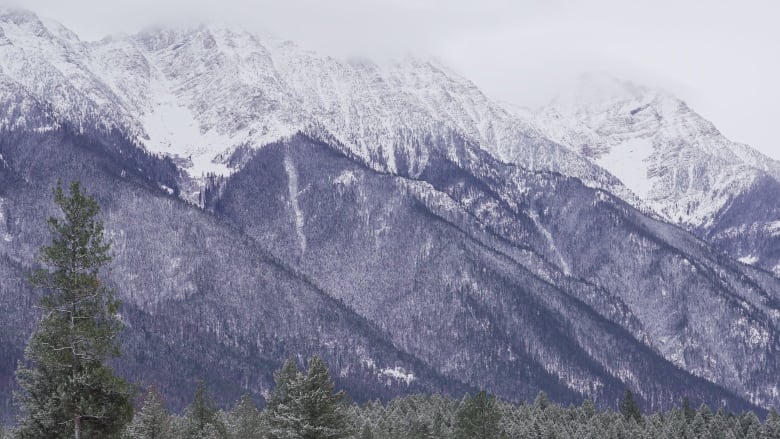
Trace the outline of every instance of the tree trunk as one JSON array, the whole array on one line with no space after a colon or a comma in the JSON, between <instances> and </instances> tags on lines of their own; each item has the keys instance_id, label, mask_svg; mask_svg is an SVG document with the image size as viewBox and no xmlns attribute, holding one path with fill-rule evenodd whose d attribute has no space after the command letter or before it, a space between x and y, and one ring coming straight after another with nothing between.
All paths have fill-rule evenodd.
<instances>
[{"instance_id":1,"label":"tree trunk","mask_svg":"<svg viewBox=\"0 0 780 439\"><path fill-rule=\"evenodd\" d=\"M74 423L75 439L80 439L81 436L80 427L81 416L75 414L74 419Z\"/></svg>"}]
</instances>

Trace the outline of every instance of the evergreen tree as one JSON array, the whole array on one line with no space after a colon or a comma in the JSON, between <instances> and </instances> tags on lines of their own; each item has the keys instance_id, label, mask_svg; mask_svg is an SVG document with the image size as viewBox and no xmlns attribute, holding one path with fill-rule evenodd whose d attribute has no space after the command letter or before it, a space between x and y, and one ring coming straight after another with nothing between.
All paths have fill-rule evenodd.
<instances>
[{"instance_id":1,"label":"evergreen tree","mask_svg":"<svg viewBox=\"0 0 780 439\"><path fill-rule=\"evenodd\" d=\"M1 424L0 425L0 439L11 439L15 437L13 429L9 429Z\"/></svg>"},{"instance_id":2,"label":"evergreen tree","mask_svg":"<svg viewBox=\"0 0 780 439\"><path fill-rule=\"evenodd\" d=\"M585 399L583 402L581 407L582 415L585 421L589 420L594 416L596 412L595 407L593 403L590 399Z\"/></svg>"},{"instance_id":3,"label":"evergreen tree","mask_svg":"<svg viewBox=\"0 0 780 439\"><path fill-rule=\"evenodd\" d=\"M772 409L769 414L763 426L762 433L762 437L769 439L780 439L780 416L775 409Z\"/></svg>"},{"instance_id":4,"label":"evergreen tree","mask_svg":"<svg viewBox=\"0 0 780 439\"><path fill-rule=\"evenodd\" d=\"M299 438L297 428L300 421L297 411L298 396L301 391L300 387L303 380L302 376L293 359L288 359L280 369L275 372L274 376L276 385L267 402L266 412L269 425L269 438L274 439L288 439Z\"/></svg>"},{"instance_id":5,"label":"evergreen tree","mask_svg":"<svg viewBox=\"0 0 780 439\"><path fill-rule=\"evenodd\" d=\"M182 436L186 439L225 438L225 429L219 418L216 405L207 392L204 383L200 382L196 389L193 401L186 411L183 424Z\"/></svg>"},{"instance_id":6,"label":"evergreen tree","mask_svg":"<svg viewBox=\"0 0 780 439\"><path fill-rule=\"evenodd\" d=\"M113 292L102 284L99 275L100 269L110 262L110 245L104 241L102 222L97 219L99 207L96 201L82 191L78 183L73 183L67 196L59 183L54 190L54 200L64 217L48 219L48 226L53 236L51 245L42 248L40 258L44 268L36 271L31 278L33 286L44 291L40 303L43 315L25 350L26 365L20 364L16 374L20 392L15 396L23 414L19 420L18 438L116 438L132 416L131 398L133 390L127 382L115 376L106 361L120 354L116 339L121 327L117 314L119 304L114 298Z\"/></svg>"},{"instance_id":7,"label":"evergreen tree","mask_svg":"<svg viewBox=\"0 0 780 439\"><path fill-rule=\"evenodd\" d=\"M342 392L334 393L335 388L334 384L330 378L328 369L325 363L320 357L315 355L309 360L308 371L303 388L302 401L307 420L303 433L303 437L309 439L336 439L347 437L351 432L349 420L346 415L346 409L344 404L346 395Z\"/></svg>"},{"instance_id":8,"label":"evergreen tree","mask_svg":"<svg viewBox=\"0 0 780 439\"><path fill-rule=\"evenodd\" d=\"M431 436L433 438L445 438L445 421L441 411L440 410L436 410L432 423L432 427Z\"/></svg>"},{"instance_id":9,"label":"evergreen tree","mask_svg":"<svg viewBox=\"0 0 780 439\"><path fill-rule=\"evenodd\" d=\"M351 426L344 403L345 396L343 392L334 393L334 385L324 362L319 356L313 356L309 361L308 373L304 376L290 359L275 375L277 387L268 402L268 418L270 426L270 437L277 439L299 438L306 439L338 439L348 437L351 433Z\"/></svg>"},{"instance_id":10,"label":"evergreen tree","mask_svg":"<svg viewBox=\"0 0 780 439\"><path fill-rule=\"evenodd\" d=\"M694 417L690 424L693 432L696 438L706 439L710 438L709 430L707 422L704 416L700 410Z\"/></svg>"},{"instance_id":11,"label":"evergreen tree","mask_svg":"<svg viewBox=\"0 0 780 439\"><path fill-rule=\"evenodd\" d=\"M550 403L547 395L544 391L540 391L537 395L534 402L534 406L540 410L546 410Z\"/></svg>"},{"instance_id":12,"label":"evergreen tree","mask_svg":"<svg viewBox=\"0 0 780 439\"><path fill-rule=\"evenodd\" d=\"M722 410L719 410L713 417L709 425L710 436L714 439L725 439L726 437L727 424Z\"/></svg>"},{"instance_id":13,"label":"evergreen tree","mask_svg":"<svg viewBox=\"0 0 780 439\"><path fill-rule=\"evenodd\" d=\"M360 432L359 439L374 439L374 436L371 428L369 424L365 423L362 428Z\"/></svg>"},{"instance_id":14,"label":"evergreen tree","mask_svg":"<svg viewBox=\"0 0 780 439\"><path fill-rule=\"evenodd\" d=\"M687 422L691 422L693 419L696 413L696 411L691 407L689 399L686 395L682 401L682 410L685 416Z\"/></svg>"},{"instance_id":15,"label":"evergreen tree","mask_svg":"<svg viewBox=\"0 0 780 439\"><path fill-rule=\"evenodd\" d=\"M129 425L124 435L125 439L172 439L174 435L170 414L165 407L160 397L152 385L150 386L144 396L142 406L139 412L135 415L133 420Z\"/></svg>"},{"instance_id":16,"label":"evergreen tree","mask_svg":"<svg viewBox=\"0 0 780 439\"><path fill-rule=\"evenodd\" d=\"M265 429L260 412L249 394L245 394L234 407L227 417L227 426L228 436L233 439L258 439L262 437Z\"/></svg>"},{"instance_id":17,"label":"evergreen tree","mask_svg":"<svg viewBox=\"0 0 780 439\"><path fill-rule=\"evenodd\" d=\"M623 399L621 400L619 409L625 420L634 419L638 423L642 422L642 417L641 412L635 400L634 401L633 393L628 389L626 389L624 395Z\"/></svg>"},{"instance_id":18,"label":"evergreen tree","mask_svg":"<svg viewBox=\"0 0 780 439\"><path fill-rule=\"evenodd\" d=\"M757 438L759 433L760 425L760 421L756 415L752 412L748 412L746 413L742 413L739 417L739 428L745 438Z\"/></svg>"},{"instance_id":19,"label":"evergreen tree","mask_svg":"<svg viewBox=\"0 0 780 439\"><path fill-rule=\"evenodd\" d=\"M455 437L465 439L485 439L500 438L504 436L500 427L501 415L498 409L496 400L494 396L490 396L484 391L479 393L472 398L469 396L464 397L461 407L457 412L455 424Z\"/></svg>"}]
</instances>

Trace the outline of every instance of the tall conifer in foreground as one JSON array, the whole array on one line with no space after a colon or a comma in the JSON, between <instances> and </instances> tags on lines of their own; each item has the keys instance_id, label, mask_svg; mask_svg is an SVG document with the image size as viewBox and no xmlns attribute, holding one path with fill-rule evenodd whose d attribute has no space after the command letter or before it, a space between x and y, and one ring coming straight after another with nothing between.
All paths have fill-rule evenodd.
<instances>
[{"instance_id":1,"label":"tall conifer in foreground","mask_svg":"<svg viewBox=\"0 0 780 439\"><path fill-rule=\"evenodd\" d=\"M269 437L273 439L339 439L348 437L352 431L351 422L347 414L344 402L345 396L343 392L334 393L334 385L329 375L327 367L322 359L315 355L309 361L308 371L305 375L299 371L293 360L288 360L280 370L275 373L276 388L269 399L266 411L270 428Z\"/></svg>"},{"instance_id":2,"label":"tall conifer in foreground","mask_svg":"<svg viewBox=\"0 0 780 439\"><path fill-rule=\"evenodd\" d=\"M67 195L59 182L54 191L54 201L63 214L61 218L52 217L47 220L53 242L41 249L40 260L44 267L34 273L31 279L33 286L42 290L40 305L43 315L25 350L26 363L17 369L17 380L21 390L15 397L22 411L17 436L21 438L115 438L132 416L132 388L126 381L115 376L106 361L120 354L116 337L122 326L117 317L118 305L111 290L103 285L99 276L100 269L110 262L109 244L104 241L102 222L97 219L99 207L96 201L82 191L78 183L73 183Z\"/></svg>"},{"instance_id":3,"label":"tall conifer in foreground","mask_svg":"<svg viewBox=\"0 0 780 439\"><path fill-rule=\"evenodd\" d=\"M329 375L328 367L320 356L315 355L309 360L307 374L303 384L302 404L307 420L303 434L303 438L320 439L338 439L346 437L351 433L351 424L346 412L345 400L346 396L343 391L335 392L335 386Z\"/></svg>"}]
</instances>

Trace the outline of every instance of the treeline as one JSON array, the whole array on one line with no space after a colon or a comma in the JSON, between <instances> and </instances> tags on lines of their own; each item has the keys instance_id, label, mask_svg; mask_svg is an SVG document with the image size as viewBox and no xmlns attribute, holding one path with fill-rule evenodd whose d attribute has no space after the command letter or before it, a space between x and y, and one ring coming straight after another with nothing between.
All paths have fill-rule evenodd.
<instances>
[{"instance_id":1,"label":"treeline","mask_svg":"<svg viewBox=\"0 0 780 439\"><path fill-rule=\"evenodd\" d=\"M618 410L599 411L589 399L579 406L562 407L549 401L541 392L533 403L510 404L483 392L459 399L444 395L419 395L397 398L385 403L377 401L360 405L347 402L347 394L335 391L325 363L317 356L309 360L307 371L301 371L291 359L275 375L276 385L263 410L248 393L227 410L219 409L201 382L188 408L181 415L171 414L162 398L152 386L138 400L138 406L132 419L119 434L99 437L114 437L125 439L301 439L309 438L382 439L408 438L412 439L531 438L662 438L760 439L780 438L780 416L773 410L763 423L752 411L737 415L720 410L713 412L706 404L694 409L684 399L679 409L643 416L627 390ZM12 430L3 434L0 428L0 439L15 438Z\"/></svg>"},{"instance_id":2,"label":"treeline","mask_svg":"<svg viewBox=\"0 0 780 439\"><path fill-rule=\"evenodd\" d=\"M598 411L589 399L579 406L562 407L550 402L542 392L533 403L515 405L498 399L483 392L457 400L445 395L419 395L397 398L385 404L377 401L361 405L347 403L342 392L335 393L325 365L317 356L310 360L307 374L300 372L291 360L276 375L276 388L269 397L266 408L260 411L250 395L244 395L230 410L219 410L201 384L196 391L192 402L182 416L170 414L154 388L148 389L133 420L121 435L125 439L209 438L216 439L293 439L316 438L392 439L551 438L656 438L759 439L780 438L780 416L773 410L763 423L752 411L737 415L720 410L713 412L706 404L694 409L683 399L680 408L643 417L628 390L617 410Z\"/></svg>"}]
</instances>

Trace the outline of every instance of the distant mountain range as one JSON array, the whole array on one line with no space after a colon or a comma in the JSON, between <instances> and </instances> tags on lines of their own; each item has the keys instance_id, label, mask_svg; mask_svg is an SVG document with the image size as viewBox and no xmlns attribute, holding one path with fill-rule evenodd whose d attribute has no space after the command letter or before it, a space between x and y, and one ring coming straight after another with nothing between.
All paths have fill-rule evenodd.
<instances>
[{"instance_id":1,"label":"distant mountain range","mask_svg":"<svg viewBox=\"0 0 780 439\"><path fill-rule=\"evenodd\" d=\"M54 212L48 192L57 180L81 180L99 199L116 257L108 276L123 301L124 357L116 366L136 383L155 383L175 408L180 408L199 379L206 379L225 403L247 390L264 396L272 384L271 373L284 358L323 354L341 385L359 401L415 392L446 391L457 395L483 388L511 400L531 398L541 389L561 403L591 398L601 405L614 405L628 387L646 409L668 407L685 397L734 410L775 407L780 401L780 284L775 230L780 231L779 164L746 146L731 142L679 100L663 92L601 78L587 79L582 93L537 112L511 108L491 100L473 84L434 60L411 58L387 65L323 57L284 41L223 26L154 29L87 43L64 27L25 10L0 13L0 314L0 395L11 395L13 370L35 321L35 296L23 278L36 263L37 248L48 240L43 219Z\"/></svg>"}]
</instances>

